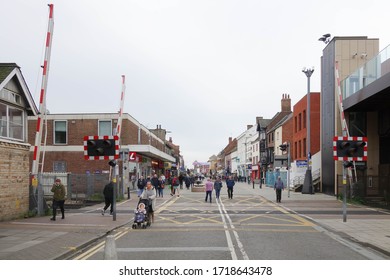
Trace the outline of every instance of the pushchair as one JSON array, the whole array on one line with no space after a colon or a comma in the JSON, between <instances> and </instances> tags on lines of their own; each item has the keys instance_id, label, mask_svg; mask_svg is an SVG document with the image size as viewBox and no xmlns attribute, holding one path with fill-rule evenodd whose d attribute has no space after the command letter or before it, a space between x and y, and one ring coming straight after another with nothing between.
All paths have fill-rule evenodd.
<instances>
[{"instance_id":1,"label":"pushchair","mask_svg":"<svg viewBox=\"0 0 390 280\"><path fill-rule=\"evenodd\" d=\"M151 203L150 199L140 199L136 208L135 211L134 221L132 227L133 229L142 228L144 229L151 225L150 218L150 209Z\"/></svg>"}]
</instances>

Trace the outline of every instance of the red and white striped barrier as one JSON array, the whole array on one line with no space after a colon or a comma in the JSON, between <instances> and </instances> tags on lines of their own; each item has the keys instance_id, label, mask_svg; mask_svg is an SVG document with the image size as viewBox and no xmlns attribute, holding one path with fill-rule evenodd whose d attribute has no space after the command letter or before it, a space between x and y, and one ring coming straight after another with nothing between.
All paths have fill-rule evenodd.
<instances>
[{"instance_id":1,"label":"red and white striped barrier","mask_svg":"<svg viewBox=\"0 0 390 280\"><path fill-rule=\"evenodd\" d=\"M53 12L53 4L49 4L49 18L48 29L46 38L46 42L45 55L43 69L42 84L41 88L39 106L39 110L36 128L36 133L34 147L33 151L32 174L34 176L38 174L40 155L40 150L42 138L42 116L46 114L46 94L48 78L49 69L50 61L51 45L53 34L54 21L53 18L54 13Z\"/></svg>"}]
</instances>

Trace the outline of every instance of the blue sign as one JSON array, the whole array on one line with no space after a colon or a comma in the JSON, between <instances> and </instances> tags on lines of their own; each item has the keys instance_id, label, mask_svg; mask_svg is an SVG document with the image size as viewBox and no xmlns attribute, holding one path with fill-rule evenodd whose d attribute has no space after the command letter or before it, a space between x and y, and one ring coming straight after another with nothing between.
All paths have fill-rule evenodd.
<instances>
[{"instance_id":1,"label":"blue sign","mask_svg":"<svg viewBox=\"0 0 390 280\"><path fill-rule=\"evenodd\" d=\"M296 162L296 166L299 167L306 167L307 165L307 160L297 160Z\"/></svg>"},{"instance_id":2,"label":"blue sign","mask_svg":"<svg viewBox=\"0 0 390 280\"><path fill-rule=\"evenodd\" d=\"M252 164L248 164L247 167L247 169L250 169L248 170L252 169Z\"/></svg>"}]
</instances>

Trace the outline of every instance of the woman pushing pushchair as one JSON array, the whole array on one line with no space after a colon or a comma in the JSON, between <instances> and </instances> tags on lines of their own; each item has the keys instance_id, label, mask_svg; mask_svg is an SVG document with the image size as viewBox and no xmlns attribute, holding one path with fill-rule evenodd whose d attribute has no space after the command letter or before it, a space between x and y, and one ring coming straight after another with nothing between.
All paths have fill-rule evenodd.
<instances>
[{"instance_id":1,"label":"woman pushing pushchair","mask_svg":"<svg viewBox=\"0 0 390 280\"><path fill-rule=\"evenodd\" d=\"M149 203L148 208L149 209L146 209L149 219L153 224L154 220L154 212L156 205L156 192L152 187L152 185L150 181L148 181L145 188L140 197L140 200L150 200L151 203Z\"/></svg>"}]
</instances>

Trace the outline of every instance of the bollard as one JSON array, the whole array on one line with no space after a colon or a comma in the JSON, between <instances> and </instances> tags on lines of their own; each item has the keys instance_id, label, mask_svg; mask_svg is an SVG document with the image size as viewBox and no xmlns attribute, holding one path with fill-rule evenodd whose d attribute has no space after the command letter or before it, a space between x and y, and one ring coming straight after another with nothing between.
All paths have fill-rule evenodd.
<instances>
[{"instance_id":1,"label":"bollard","mask_svg":"<svg viewBox=\"0 0 390 280\"><path fill-rule=\"evenodd\" d=\"M115 239L113 235L108 235L106 239L105 247L104 252L104 260L117 260L117 254L116 250Z\"/></svg>"}]
</instances>

